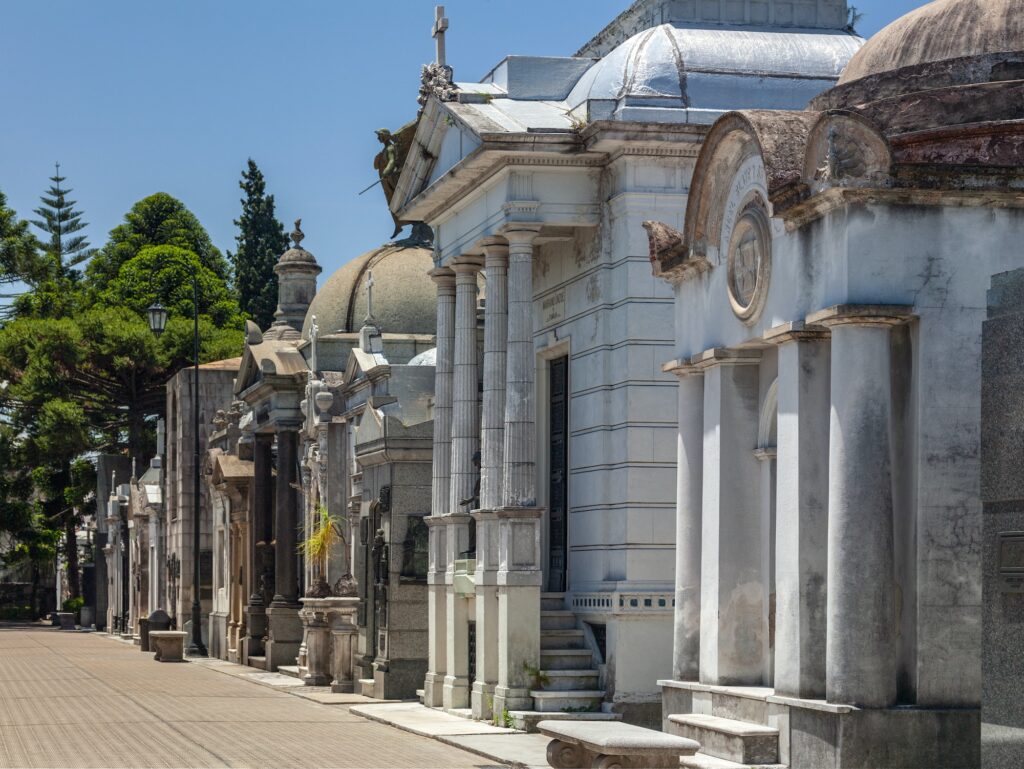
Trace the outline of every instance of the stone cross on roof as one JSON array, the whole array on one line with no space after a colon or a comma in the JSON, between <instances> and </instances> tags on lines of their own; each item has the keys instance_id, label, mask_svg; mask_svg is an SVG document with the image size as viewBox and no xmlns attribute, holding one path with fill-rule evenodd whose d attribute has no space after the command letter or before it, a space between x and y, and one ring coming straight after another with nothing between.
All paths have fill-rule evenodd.
<instances>
[{"instance_id":1,"label":"stone cross on roof","mask_svg":"<svg viewBox=\"0 0 1024 769\"><path fill-rule=\"evenodd\" d=\"M310 379L314 378L318 369L317 350L317 346L319 334L319 327L317 323L317 315L312 315L308 336L311 346L310 372L309 373Z\"/></svg>"},{"instance_id":2,"label":"stone cross on roof","mask_svg":"<svg viewBox=\"0 0 1024 769\"><path fill-rule=\"evenodd\" d=\"M432 28L432 36L435 40L436 44L436 63L442 66L446 66L445 34L449 27L449 19L444 15L445 11L444 6L440 5L435 7L435 22Z\"/></svg>"},{"instance_id":3,"label":"stone cross on roof","mask_svg":"<svg viewBox=\"0 0 1024 769\"><path fill-rule=\"evenodd\" d=\"M372 309L372 296L373 286L375 285L371 269L367 274L366 288L367 292L367 314L364 323L368 325L374 321Z\"/></svg>"}]
</instances>

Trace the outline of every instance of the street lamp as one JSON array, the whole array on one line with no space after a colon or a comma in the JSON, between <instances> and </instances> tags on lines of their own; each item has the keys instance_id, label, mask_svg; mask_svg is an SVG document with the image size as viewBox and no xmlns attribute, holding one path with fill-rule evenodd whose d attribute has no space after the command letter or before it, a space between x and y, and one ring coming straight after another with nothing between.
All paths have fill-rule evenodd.
<instances>
[{"instance_id":1,"label":"street lamp","mask_svg":"<svg viewBox=\"0 0 1024 769\"><path fill-rule=\"evenodd\" d=\"M207 650L202 640L201 627L200 578L200 466L199 376L200 352L198 319L199 315L199 301L197 276L194 270L192 275L193 297L193 367L192 390L194 454L193 467L193 576L191 618L191 640L186 652L188 656L207 657ZM151 331L158 337L165 329L169 312L157 301L146 310Z\"/></svg>"}]
</instances>

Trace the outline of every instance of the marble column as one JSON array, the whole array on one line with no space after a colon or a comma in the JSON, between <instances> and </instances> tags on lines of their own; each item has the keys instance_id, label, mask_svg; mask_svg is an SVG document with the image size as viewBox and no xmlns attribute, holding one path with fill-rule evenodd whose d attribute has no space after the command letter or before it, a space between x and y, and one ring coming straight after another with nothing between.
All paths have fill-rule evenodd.
<instances>
[{"instance_id":1,"label":"marble column","mask_svg":"<svg viewBox=\"0 0 1024 769\"><path fill-rule=\"evenodd\" d=\"M443 686L447 663L447 612L446 577L448 560L447 533L444 516L449 512L451 457L451 435L453 384L453 357L455 314L455 272L446 268L436 268L430 274L437 287L437 338L435 373L432 496L432 511L426 522L429 527L428 612L428 669L424 685L424 705L437 708L443 704Z\"/></svg>"},{"instance_id":2,"label":"marble column","mask_svg":"<svg viewBox=\"0 0 1024 769\"><path fill-rule=\"evenodd\" d=\"M676 601L674 614L673 679L683 681L698 681L700 668L700 623L704 409L704 389L703 372L689 365L669 366L679 378L678 401L676 529Z\"/></svg>"},{"instance_id":3,"label":"marble column","mask_svg":"<svg viewBox=\"0 0 1024 769\"><path fill-rule=\"evenodd\" d=\"M490 719L493 715L493 697L498 675L498 525L494 510L501 506L506 377L508 246L503 238L491 238L484 242L486 281L485 327L483 374L481 497L481 509L473 513L476 524L475 619L476 623L475 678L471 694L471 706L474 719Z\"/></svg>"},{"instance_id":4,"label":"marble column","mask_svg":"<svg viewBox=\"0 0 1024 769\"><path fill-rule=\"evenodd\" d=\"M777 694L812 699L824 697L825 685L828 511L828 485L830 370L829 342L821 332L790 331L772 340L778 344L778 392L776 514L776 598L774 687Z\"/></svg>"},{"instance_id":5,"label":"marble column","mask_svg":"<svg viewBox=\"0 0 1024 769\"><path fill-rule=\"evenodd\" d=\"M862 313L853 308L834 308L807 319L831 327L831 407L829 469L826 676L826 695L828 702L880 709L895 704L897 695L896 613L893 502L891 452L891 325L905 320L870 308Z\"/></svg>"},{"instance_id":6,"label":"marble column","mask_svg":"<svg viewBox=\"0 0 1024 769\"><path fill-rule=\"evenodd\" d=\"M498 589L498 681L495 687L494 711L533 709L529 670L540 667L540 590L542 581L541 532L542 510L537 507L536 478L536 452L535 353L533 335L533 250L540 224L509 224L504 233L509 243L506 396L502 491L503 507L497 512L499 552Z\"/></svg>"},{"instance_id":7,"label":"marble column","mask_svg":"<svg viewBox=\"0 0 1024 769\"><path fill-rule=\"evenodd\" d=\"M502 493L506 388L508 320L508 273L509 247L503 239L490 239L484 243L486 282L485 326L483 388L481 487L481 509L494 510L502 505Z\"/></svg>"},{"instance_id":8,"label":"marble column","mask_svg":"<svg viewBox=\"0 0 1024 769\"><path fill-rule=\"evenodd\" d=\"M763 530L761 495L761 468L753 450L758 441L760 356L757 351L711 350L693 360L704 372L704 440L702 482L702 520L700 630L700 683L715 685L762 685L764 677L764 650L767 640L764 620L767 597L764 583L763 546L766 534Z\"/></svg>"},{"instance_id":9,"label":"marble column","mask_svg":"<svg viewBox=\"0 0 1024 769\"><path fill-rule=\"evenodd\" d=\"M464 256L454 261L452 268L456 275L455 322L453 366L453 387L451 469L448 532L449 567L447 578L447 610L448 640L446 673L443 692L443 704L446 709L458 709L470 707L468 638L469 632L469 603L467 597L454 591L455 561L468 557L470 517L479 471L472 460L480 445L480 418L478 398L477 313L478 275L483 263L478 257Z\"/></svg>"},{"instance_id":10,"label":"marble column","mask_svg":"<svg viewBox=\"0 0 1024 769\"><path fill-rule=\"evenodd\" d=\"M265 560L270 557L269 548L270 537L272 470L272 434L256 434L253 449L254 470L251 505L252 516L248 540L252 569L250 581L251 589L247 607L249 632L246 651L246 660L250 656L262 656L264 652L264 638L267 632L266 615L266 604L263 591L263 577L266 565Z\"/></svg>"},{"instance_id":11,"label":"marble column","mask_svg":"<svg viewBox=\"0 0 1024 769\"><path fill-rule=\"evenodd\" d=\"M297 538L299 522L297 493L295 489L298 435L296 430L279 427L277 433L278 454L277 458L276 507L274 521L275 547L275 595L267 611L269 634L266 646L267 670L276 671L280 665L294 665L303 636L299 610L297 576Z\"/></svg>"}]
</instances>

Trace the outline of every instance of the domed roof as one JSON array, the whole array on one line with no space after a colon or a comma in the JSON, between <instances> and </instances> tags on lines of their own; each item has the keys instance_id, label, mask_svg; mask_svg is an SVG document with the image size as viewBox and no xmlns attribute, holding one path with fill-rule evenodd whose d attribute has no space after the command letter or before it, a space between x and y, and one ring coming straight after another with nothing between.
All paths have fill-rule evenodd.
<instances>
[{"instance_id":1,"label":"domed roof","mask_svg":"<svg viewBox=\"0 0 1024 769\"><path fill-rule=\"evenodd\" d=\"M1004 52L1024 50L1024 0L934 0L892 23L873 36L850 61L839 82L845 84L866 77L906 67L957 58Z\"/></svg>"},{"instance_id":2,"label":"domed roof","mask_svg":"<svg viewBox=\"0 0 1024 769\"><path fill-rule=\"evenodd\" d=\"M612 100L632 106L730 110L736 106L774 108L802 108L813 95L832 85L863 40L844 31L792 31L721 27L701 28L663 24L640 32L615 48L586 72L571 92L566 102L574 108L589 100Z\"/></svg>"},{"instance_id":3,"label":"domed roof","mask_svg":"<svg viewBox=\"0 0 1024 769\"><path fill-rule=\"evenodd\" d=\"M428 273L434 266L432 249L399 244L386 245L357 257L334 273L317 293L306 315L302 336L307 339L312 317L316 316L320 334L358 332L367 314L367 296L366 283L369 271L373 273L373 315L382 333L436 334L436 289Z\"/></svg>"}]
</instances>

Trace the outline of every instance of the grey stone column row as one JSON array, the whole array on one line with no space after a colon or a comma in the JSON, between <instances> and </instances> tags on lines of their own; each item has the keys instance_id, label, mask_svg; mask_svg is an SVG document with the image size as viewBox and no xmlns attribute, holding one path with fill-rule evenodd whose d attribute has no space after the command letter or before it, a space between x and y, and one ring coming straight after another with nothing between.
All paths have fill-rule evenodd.
<instances>
[{"instance_id":1,"label":"grey stone column row","mask_svg":"<svg viewBox=\"0 0 1024 769\"><path fill-rule=\"evenodd\" d=\"M275 534L275 593L272 606L298 607L297 572L297 533L299 521L297 492L294 487L297 477L296 473L298 434L296 430L279 429L277 434L278 452L277 468Z\"/></svg>"}]
</instances>

